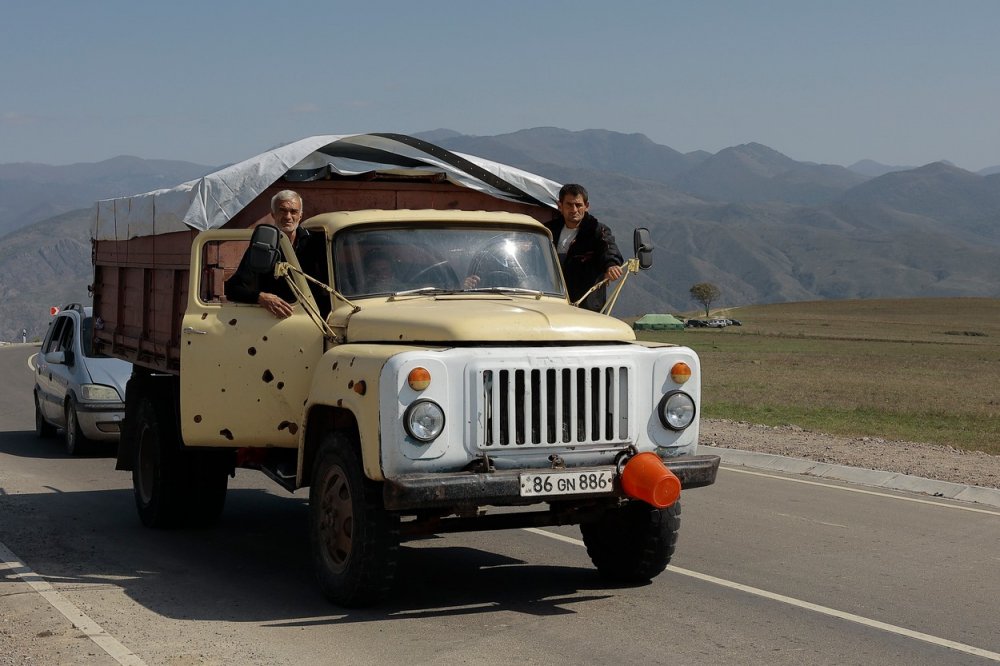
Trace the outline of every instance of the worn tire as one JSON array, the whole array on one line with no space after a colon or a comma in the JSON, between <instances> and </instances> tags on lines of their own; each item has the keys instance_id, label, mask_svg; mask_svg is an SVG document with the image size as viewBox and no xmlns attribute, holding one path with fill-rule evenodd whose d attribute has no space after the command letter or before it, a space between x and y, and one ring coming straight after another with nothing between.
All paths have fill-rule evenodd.
<instances>
[{"instance_id":1,"label":"worn tire","mask_svg":"<svg viewBox=\"0 0 1000 666\"><path fill-rule=\"evenodd\" d=\"M39 406L37 394L34 397L35 419L35 433L38 438L49 438L54 437L57 433L57 428L46 421Z\"/></svg>"},{"instance_id":2,"label":"worn tire","mask_svg":"<svg viewBox=\"0 0 1000 666\"><path fill-rule=\"evenodd\" d=\"M581 524L580 528L588 554L602 577L618 582L637 583L648 581L663 571L669 563L675 549L680 522L680 501L665 509L657 509L642 501L632 501L627 504L606 514L599 520Z\"/></svg>"},{"instance_id":3,"label":"worn tire","mask_svg":"<svg viewBox=\"0 0 1000 666\"><path fill-rule=\"evenodd\" d=\"M155 528L173 527L180 525L186 502L183 494L182 475L176 429L171 419L165 417L153 401L144 397L138 407L135 426L134 460L132 470L133 487L136 506L141 521L145 526Z\"/></svg>"},{"instance_id":4,"label":"worn tire","mask_svg":"<svg viewBox=\"0 0 1000 666\"><path fill-rule=\"evenodd\" d=\"M328 433L317 455L310 491L310 541L314 568L321 591L332 602L345 607L359 607L373 604L386 598L392 589L399 555L399 520L384 509L380 485L365 478L355 441L339 433Z\"/></svg>"},{"instance_id":5,"label":"worn tire","mask_svg":"<svg viewBox=\"0 0 1000 666\"><path fill-rule=\"evenodd\" d=\"M75 402L71 398L65 403L64 410L65 417L64 434L64 447L67 454L71 456L80 456L88 450L89 441L80 428L76 410Z\"/></svg>"},{"instance_id":6,"label":"worn tire","mask_svg":"<svg viewBox=\"0 0 1000 666\"><path fill-rule=\"evenodd\" d=\"M137 410L136 423L134 427L134 459L132 470L135 501L140 520L146 527L163 528L190 526L207 526L216 523L223 511L231 466L227 452L182 450L176 422L170 408L160 396L156 402L146 397L142 398Z\"/></svg>"}]
</instances>

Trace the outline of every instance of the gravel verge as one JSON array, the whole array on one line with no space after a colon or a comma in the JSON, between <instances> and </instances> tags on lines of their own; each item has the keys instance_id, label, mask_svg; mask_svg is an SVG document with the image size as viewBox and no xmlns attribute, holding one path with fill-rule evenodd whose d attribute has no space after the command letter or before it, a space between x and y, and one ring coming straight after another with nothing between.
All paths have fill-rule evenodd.
<instances>
[{"instance_id":1,"label":"gravel verge","mask_svg":"<svg viewBox=\"0 0 1000 666\"><path fill-rule=\"evenodd\" d=\"M976 451L964 451L952 447L932 444L889 440L872 437L844 437L809 431L794 425L769 426L718 419L702 419L700 443L710 446L779 455L854 467L906 474L925 478L996 489L1000 489L1000 457Z\"/></svg>"}]
</instances>

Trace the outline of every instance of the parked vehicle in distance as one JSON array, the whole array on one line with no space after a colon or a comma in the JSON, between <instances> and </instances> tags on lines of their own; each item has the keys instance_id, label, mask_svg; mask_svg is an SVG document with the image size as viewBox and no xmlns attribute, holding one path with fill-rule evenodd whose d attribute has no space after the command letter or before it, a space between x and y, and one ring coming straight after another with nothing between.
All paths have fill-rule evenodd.
<instances>
[{"instance_id":1,"label":"parked vehicle in distance","mask_svg":"<svg viewBox=\"0 0 1000 666\"><path fill-rule=\"evenodd\" d=\"M740 320L730 319L728 321L729 326L730 325L737 326L741 326L742 324Z\"/></svg>"},{"instance_id":2,"label":"parked vehicle in distance","mask_svg":"<svg viewBox=\"0 0 1000 666\"><path fill-rule=\"evenodd\" d=\"M125 387L132 370L131 363L113 357L92 354L93 318L91 308L70 303L53 317L36 358L34 397L36 434L40 437L53 437L59 427L63 430L66 453L79 456L90 441L117 441L124 416Z\"/></svg>"},{"instance_id":3,"label":"parked vehicle in distance","mask_svg":"<svg viewBox=\"0 0 1000 666\"><path fill-rule=\"evenodd\" d=\"M702 327L706 327L708 323L703 320L695 319L689 319L685 322L685 326L689 328Z\"/></svg>"},{"instance_id":4,"label":"parked vehicle in distance","mask_svg":"<svg viewBox=\"0 0 1000 666\"><path fill-rule=\"evenodd\" d=\"M714 318L709 320L706 324L708 327L715 328L725 328L728 324L728 320L720 318Z\"/></svg>"}]
</instances>

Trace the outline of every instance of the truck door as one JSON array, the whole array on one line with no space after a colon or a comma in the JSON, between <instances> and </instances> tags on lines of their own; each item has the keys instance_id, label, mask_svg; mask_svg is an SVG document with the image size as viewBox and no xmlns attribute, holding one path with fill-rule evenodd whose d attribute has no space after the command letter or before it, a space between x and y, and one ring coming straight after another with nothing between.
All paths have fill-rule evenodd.
<instances>
[{"instance_id":1,"label":"truck door","mask_svg":"<svg viewBox=\"0 0 1000 666\"><path fill-rule=\"evenodd\" d=\"M181 338L181 423L183 440L189 446L273 446L287 448L297 447L303 426L304 408L315 370L324 351L324 339L301 302L294 304L294 313L286 319L278 319L259 306L227 302L223 294L224 281L235 270L249 241L251 230L215 230L198 234L192 248L190 285ZM286 255L293 264L298 265L288 246ZM306 298L313 299L305 287Z\"/></svg>"}]
</instances>

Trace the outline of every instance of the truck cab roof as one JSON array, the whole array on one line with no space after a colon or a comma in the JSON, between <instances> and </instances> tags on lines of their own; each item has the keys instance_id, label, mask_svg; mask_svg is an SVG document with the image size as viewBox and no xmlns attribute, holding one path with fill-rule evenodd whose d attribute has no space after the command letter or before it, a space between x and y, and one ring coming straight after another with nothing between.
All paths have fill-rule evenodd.
<instances>
[{"instance_id":1,"label":"truck cab roof","mask_svg":"<svg viewBox=\"0 0 1000 666\"><path fill-rule=\"evenodd\" d=\"M393 210L374 209L370 210L329 212L314 216L304 222L302 226L308 229L322 229L330 236L349 227L370 224L383 224L387 225L417 223L426 226L427 223L433 223L493 226L508 226L527 227L535 230L546 231L544 225L528 215L501 211L481 211L418 209L409 209Z\"/></svg>"}]
</instances>

